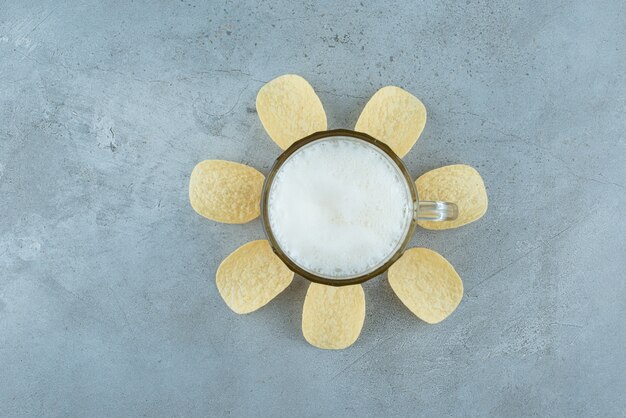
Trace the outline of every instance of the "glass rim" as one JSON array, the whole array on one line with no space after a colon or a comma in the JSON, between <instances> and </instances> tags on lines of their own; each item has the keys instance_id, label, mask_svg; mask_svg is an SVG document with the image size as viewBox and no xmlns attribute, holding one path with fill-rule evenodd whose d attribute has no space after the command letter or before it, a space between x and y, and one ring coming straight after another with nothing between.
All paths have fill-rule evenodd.
<instances>
[{"instance_id":1,"label":"glass rim","mask_svg":"<svg viewBox=\"0 0 626 418\"><path fill-rule=\"evenodd\" d=\"M333 286L341 286L358 284L369 280L385 272L405 251L414 233L417 224L414 214L418 199L416 187L410 174L403 162L387 145L367 134L361 132L345 129L336 129L316 132L297 141L288 148L276 159L264 181L261 197L261 218L264 232L274 253L294 272L312 282ZM355 138L368 143L387 155L397 167L404 178L410 193L413 215L409 222L405 235L398 247L385 262L370 272L346 278L333 278L317 275L299 266L286 255L278 243L273 233L269 222L268 205L269 192L276 174L282 165L287 161L290 156L309 143L323 139L340 136Z\"/></svg>"}]
</instances>

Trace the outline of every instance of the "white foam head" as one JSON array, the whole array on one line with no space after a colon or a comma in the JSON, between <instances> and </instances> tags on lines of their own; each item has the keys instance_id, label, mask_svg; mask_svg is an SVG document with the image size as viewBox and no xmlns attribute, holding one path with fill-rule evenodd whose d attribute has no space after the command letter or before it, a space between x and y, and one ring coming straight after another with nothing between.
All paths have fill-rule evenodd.
<instances>
[{"instance_id":1,"label":"white foam head","mask_svg":"<svg viewBox=\"0 0 626 418\"><path fill-rule=\"evenodd\" d=\"M364 141L347 137L331 137L312 142L299 149L286 160L276 173L270 188L267 203L269 224L275 239L284 253L298 266L317 275L341 279L368 273L386 262L395 252L406 236L412 219L412 202L410 190L404 177L397 166L384 152Z\"/></svg>"}]
</instances>

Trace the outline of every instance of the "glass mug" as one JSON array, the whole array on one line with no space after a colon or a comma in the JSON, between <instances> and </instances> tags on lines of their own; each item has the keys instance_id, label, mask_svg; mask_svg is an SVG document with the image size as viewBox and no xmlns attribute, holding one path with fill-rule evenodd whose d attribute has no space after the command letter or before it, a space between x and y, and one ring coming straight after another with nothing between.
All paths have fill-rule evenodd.
<instances>
[{"instance_id":1,"label":"glass mug","mask_svg":"<svg viewBox=\"0 0 626 418\"><path fill-rule=\"evenodd\" d=\"M418 220L439 221L455 220L458 215L458 209L456 204L448 202L434 201L419 201L415 183L401 159L384 143L364 133L343 129L320 131L299 140L293 144L278 157L266 178L263 186L261 198L261 215L263 227L267 238L274 252L292 271L313 282L334 286L352 285L364 282L386 271L403 254L411 239L416 228ZM408 224L402 238L398 240L395 250L387 257L372 267L356 275L346 276L325 276L302 267L287 256L278 243L270 225L268 211L268 197L276 174L284 163L294 154L303 147L314 142L337 138L338 137L348 137L355 140L364 142L385 156L396 170L410 194L412 202L408 202L413 207L413 219Z\"/></svg>"}]
</instances>

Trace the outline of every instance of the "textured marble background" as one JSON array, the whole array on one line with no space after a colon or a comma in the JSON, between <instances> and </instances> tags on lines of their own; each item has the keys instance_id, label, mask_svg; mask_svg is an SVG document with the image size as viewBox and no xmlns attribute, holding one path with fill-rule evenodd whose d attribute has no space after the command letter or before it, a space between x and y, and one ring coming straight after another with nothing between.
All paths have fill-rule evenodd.
<instances>
[{"instance_id":1,"label":"textured marble background","mask_svg":"<svg viewBox=\"0 0 626 418\"><path fill-rule=\"evenodd\" d=\"M274 2L32 1L0 0L0 416L523 416L624 416L626 409L626 48L626 4L622 1L488 1ZM330 128L352 127L368 98L381 86L396 83L421 98L430 112L426 130L405 161L415 176L442 165L466 162L482 172L490 198L490 210L481 221L457 230L437 232L418 231L413 244L433 248L449 259L464 280L466 292L458 311L441 325L429 326L413 317L392 293L384 276L366 284L367 315L362 335L353 347L337 353L309 347L300 334L300 316L307 283L300 279L264 309L247 316L235 316L220 299L213 278L220 260L243 243L263 237L259 220L240 226L214 224L195 214L187 202L188 176L196 163L207 157L245 162L266 173L279 151L262 130L253 102L261 84L288 71L301 74L314 85L327 110Z\"/></svg>"}]
</instances>

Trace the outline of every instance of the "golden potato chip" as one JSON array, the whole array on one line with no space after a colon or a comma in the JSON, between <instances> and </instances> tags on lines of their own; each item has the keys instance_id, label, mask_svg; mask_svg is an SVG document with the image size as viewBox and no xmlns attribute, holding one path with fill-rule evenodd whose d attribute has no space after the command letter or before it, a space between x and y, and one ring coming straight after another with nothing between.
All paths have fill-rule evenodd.
<instances>
[{"instance_id":1,"label":"golden potato chip","mask_svg":"<svg viewBox=\"0 0 626 418\"><path fill-rule=\"evenodd\" d=\"M457 219L452 221L418 221L419 225L427 229L440 230L454 228L470 223L482 217L486 212L488 205L488 199L484 183L479 173L473 168L467 165L450 165L430 171L419 177L415 182L420 201L445 201L457 204L459 213Z\"/></svg>"},{"instance_id":2,"label":"golden potato chip","mask_svg":"<svg viewBox=\"0 0 626 418\"><path fill-rule=\"evenodd\" d=\"M209 219L220 222L234 224L245 223L259 216L260 212L260 197L265 176L255 169L242 164L219 160L206 160L196 165L191 174L189 188L189 197L191 205L196 212Z\"/></svg>"},{"instance_id":3,"label":"golden potato chip","mask_svg":"<svg viewBox=\"0 0 626 418\"><path fill-rule=\"evenodd\" d=\"M433 324L440 322L451 314L459 304L463 295L463 283L451 264L446 259L436 252L425 248L413 248L406 251L398 261L392 265L388 271L388 280L393 290L403 303L418 317L428 323Z\"/></svg>"},{"instance_id":4,"label":"golden potato chip","mask_svg":"<svg viewBox=\"0 0 626 418\"><path fill-rule=\"evenodd\" d=\"M366 133L388 145L400 158L406 155L414 145L424 129L426 121L426 109L422 102L414 96L399 87L391 86L386 86L377 91L368 102L362 112L355 126L355 130Z\"/></svg>"},{"instance_id":5,"label":"golden potato chip","mask_svg":"<svg viewBox=\"0 0 626 418\"><path fill-rule=\"evenodd\" d=\"M223 260L216 273L216 283L220 294L228 306L236 313L243 314L252 312L264 306L279 294L291 283L294 274L273 252L268 241L264 240L250 242L240 247Z\"/></svg>"},{"instance_id":6,"label":"golden potato chip","mask_svg":"<svg viewBox=\"0 0 626 418\"><path fill-rule=\"evenodd\" d=\"M256 100L257 113L268 135L284 150L298 140L318 131L323 131L327 129L327 119L322 103L309 83L303 77L289 74L278 77L264 85L259 91Z\"/></svg>"},{"instance_id":7,"label":"golden potato chip","mask_svg":"<svg viewBox=\"0 0 626 418\"><path fill-rule=\"evenodd\" d=\"M360 334L365 319L365 297L361 285L356 285L337 287L313 283L309 287L304 303L302 319L302 329L305 339L313 346L324 349L343 349L354 343Z\"/></svg>"}]
</instances>

